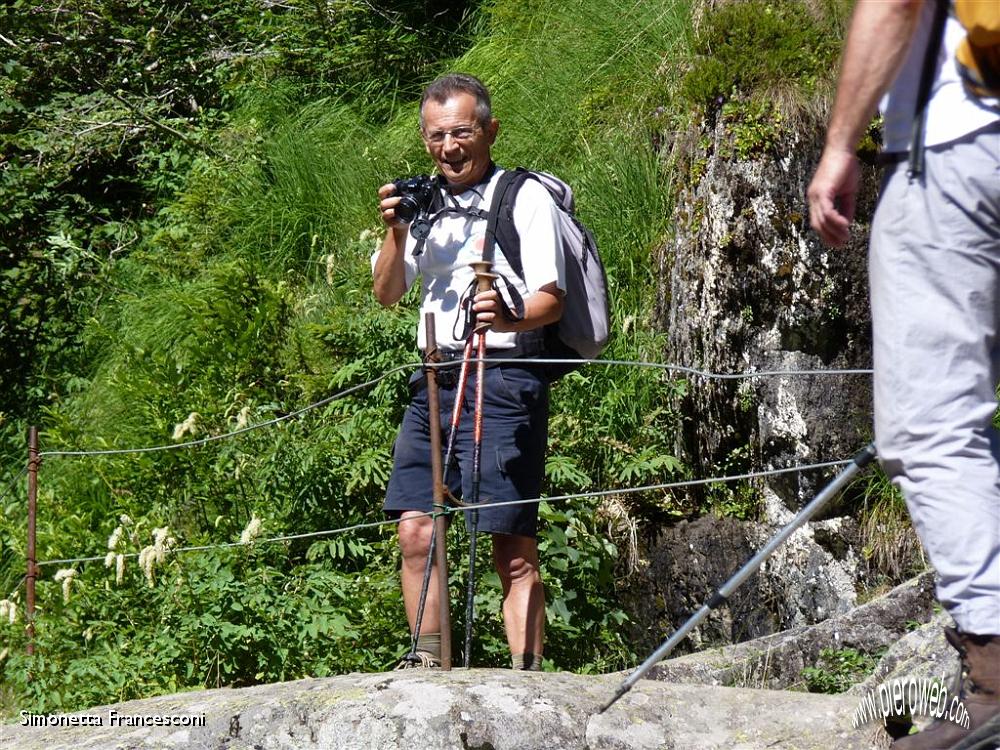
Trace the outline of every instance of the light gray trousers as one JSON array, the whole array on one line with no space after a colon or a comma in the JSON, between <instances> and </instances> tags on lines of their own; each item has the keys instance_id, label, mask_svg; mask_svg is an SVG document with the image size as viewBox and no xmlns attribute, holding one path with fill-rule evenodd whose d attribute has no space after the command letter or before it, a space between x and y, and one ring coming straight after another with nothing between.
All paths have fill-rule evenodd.
<instances>
[{"instance_id":1,"label":"light gray trousers","mask_svg":"<svg viewBox=\"0 0 1000 750\"><path fill-rule=\"evenodd\" d=\"M884 469L903 492L917 533L939 577L937 595L963 632L1000 635L1000 437L992 423L997 406L996 390L1000 369L1000 122L955 143L927 149L924 179L910 180L905 161L886 174L872 229L869 261L874 345L875 441Z\"/></svg>"}]
</instances>

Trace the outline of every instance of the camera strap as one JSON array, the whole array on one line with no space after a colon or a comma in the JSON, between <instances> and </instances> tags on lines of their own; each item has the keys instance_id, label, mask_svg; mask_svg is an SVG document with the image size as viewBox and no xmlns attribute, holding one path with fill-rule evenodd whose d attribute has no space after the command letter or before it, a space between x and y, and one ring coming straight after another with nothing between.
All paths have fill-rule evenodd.
<instances>
[{"instance_id":1,"label":"camera strap","mask_svg":"<svg viewBox=\"0 0 1000 750\"><path fill-rule=\"evenodd\" d=\"M428 210L415 220L410 226L410 233L417 242L412 253L413 257L418 257L422 254L427 239L435 223L445 216L452 215L464 216L479 220L489 220L489 212L482 209L478 204L467 207L461 206L455 196L448 192L443 178L439 174L435 179L438 188L434 200ZM484 192L485 188L493 178L497 170L496 164L492 162L484 177L476 184L464 189L476 193L481 203L484 199ZM447 199L451 200L451 205L447 205Z\"/></svg>"}]
</instances>

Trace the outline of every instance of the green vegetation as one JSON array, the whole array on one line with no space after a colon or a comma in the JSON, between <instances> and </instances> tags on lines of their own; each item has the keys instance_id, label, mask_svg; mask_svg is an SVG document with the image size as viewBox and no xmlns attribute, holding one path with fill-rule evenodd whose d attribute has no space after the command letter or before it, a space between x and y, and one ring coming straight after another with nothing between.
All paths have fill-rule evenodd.
<instances>
[{"instance_id":1,"label":"green vegetation","mask_svg":"<svg viewBox=\"0 0 1000 750\"><path fill-rule=\"evenodd\" d=\"M817 666L804 668L801 673L806 682L806 686L809 692L833 694L842 693L855 684L861 681L873 672L882 654L868 654L852 648L821 650Z\"/></svg>"},{"instance_id":2,"label":"green vegetation","mask_svg":"<svg viewBox=\"0 0 1000 750\"><path fill-rule=\"evenodd\" d=\"M181 4L92 0L67 3L15 0L0 10L0 221L0 413L20 419L76 385L90 365L78 343L82 326L95 310L112 302L106 291L114 261L148 245L148 237L158 229L175 230L163 210L206 154L216 155L232 167L241 154L219 141L237 97L249 85L270 91L278 79L295 91L296 109L305 98L344 97L375 120L389 119L401 100L410 100L442 59L463 49L471 41L471 3L454 0L411 0L377 5L366 0L266 3L238 0L221 4L195 0Z\"/></svg>"},{"instance_id":3,"label":"green vegetation","mask_svg":"<svg viewBox=\"0 0 1000 750\"><path fill-rule=\"evenodd\" d=\"M26 113L5 132L7 161L26 202L6 226L35 234L3 235L14 257L6 275L5 296L31 312L4 348L24 355L5 365L20 378L3 393L1 481L17 481L26 424L41 424L43 451L179 444L279 417L415 360L415 299L387 311L373 301L368 261L380 228L374 209L376 187L389 179L430 168L416 130L415 92L440 69L468 69L489 83L502 126L497 159L557 172L575 186L581 215L599 237L616 301L613 357L657 359L662 342L646 323L654 284L648 254L667 230L669 181L643 117L663 90L659 64L684 48L687 8L680 2L648 3L623 11L609 0L545 5L500 0L469 14L456 3L409 3L410 21L397 10L359 15L360 2L333 3L337 22L323 28L314 6L289 2L287 13L192 7L208 19L166 16L151 5L126 18L96 0L62 25L27 13L34 26L12 27L33 55L49 38L83 30L59 82L7 76L3 89ZM40 473L39 560L94 556L93 562L41 569L35 658L24 656L23 595L16 603L21 621L2 625L4 698L7 709L62 710L174 690L388 668L406 647L406 628L398 591L398 555L391 526L231 549L170 554L176 547L234 542L259 527L261 537L309 533L378 520L395 431L406 399L405 372L271 427L191 448L136 454L46 458ZM592 367L565 378L555 389L548 476L551 495L660 481L683 472L672 453L677 385L650 371ZM634 662L613 580L618 550L599 525L592 499L543 505L541 541L549 597L547 667L602 672ZM44 150L70 122L60 109L32 146L23 141L24 129L40 120L24 90L30 80L40 108L87 95L99 101L86 117L129 124L99 128L110 157L87 161L88 152ZM24 559L25 506L21 489L5 497L0 536L0 583L6 592L17 588ZM486 572L479 590L475 664L506 663L497 582ZM89 51L114 37L138 40L87 79L71 77ZM467 538L454 523L450 549L455 590L463 584ZM171 20L185 31L169 48L186 47L186 58L148 48ZM26 183L31 168L52 158L43 178L56 208L45 213L41 183ZM652 495L631 501L656 512L672 508L670 499ZM19 220L34 211L53 220L35 231ZM41 304L50 295L70 295L60 309ZM106 194L107 216L84 199ZM85 196L75 178L103 181ZM30 72L35 64L27 53L14 62ZM478 570L490 570L487 543ZM444 64L435 54L462 55Z\"/></svg>"},{"instance_id":4,"label":"green vegetation","mask_svg":"<svg viewBox=\"0 0 1000 750\"><path fill-rule=\"evenodd\" d=\"M888 479L879 467L874 467L859 483L861 487L860 512L862 552L875 581L890 584L916 574L925 569L927 565L920 543L912 526L902 493Z\"/></svg>"},{"instance_id":5,"label":"green vegetation","mask_svg":"<svg viewBox=\"0 0 1000 750\"><path fill-rule=\"evenodd\" d=\"M841 35L837 33L844 20L848 4L835 0L815 4L823 7L821 11L811 11L805 4L764 0L745 0L727 4L705 18L693 45L695 64L685 77L679 93L693 105L707 108L734 97L753 95L762 98L772 98L778 92L786 92L803 98L815 94L820 83L829 81L831 61L838 58Z\"/></svg>"}]
</instances>

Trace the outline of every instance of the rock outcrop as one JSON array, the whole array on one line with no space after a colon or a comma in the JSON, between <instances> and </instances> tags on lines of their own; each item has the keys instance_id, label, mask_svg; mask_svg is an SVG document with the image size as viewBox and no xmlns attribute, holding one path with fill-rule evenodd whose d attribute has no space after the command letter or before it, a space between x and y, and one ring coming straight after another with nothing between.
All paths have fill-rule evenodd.
<instances>
[{"instance_id":1,"label":"rock outcrop","mask_svg":"<svg viewBox=\"0 0 1000 750\"><path fill-rule=\"evenodd\" d=\"M661 251L661 324L668 333L667 360L718 373L870 368L870 339L864 225L857 229L849 246L835 251L822 247L809 228L805 191L821 150L822 125L803 113L793 129L777 118L754 123L757 142L739 144L742 114L716 114L715 122L705 122L696 144L678 142L690 178L677 203L675 238ZM692 379L683 409L687 426L680 449L699 476L710 476L721 467L756 469L849 458L867 442L870 429L870 379L863 375L794 375L737 380ZM821 485L823 477L814 473L767 479L767 483L789 507L797 507ZM870 216L876 185L875 170L866 170L859 199L858 217Z\"/></svg>"},{"instance_id":2,"label":"rock outcrop","mask_svg":"<svg viewBox=\"0 0 1000 750\"><path fill-rule=\"evenodd\" d=\"M841 517L807 523L793 534L730 598L726 606L713 611L680 648L679 653L753 639L794 628L812 625L851 610L857 603L857 584L865 575L857 524L851 518ZM624 585L624 599L630 603L634 621L643 625L634 629L632 639L651 651L665 634L677 628L795 516L769 487L759 490L763 499L763 521L745 521L727 517L705 516L666 527L645 529L644 564Z\"/></svg>"},{"instance_id":3,"label":"rock outcrop","mask_svg":"<svg viewBox=\"0 0 1000 750\"><path fill-rule=\"evenodd\" d=\"M865 750L878 746L874 728L853 729L851 720L857 697L641 682L603 715L597 711L614 693L621 676L587 676L490 670L413 670L385 674L351 675L246 688L212 690L129 702L113 707L119 716L145 717L206 716L203 728L109 726L109 707L95 708L75 716L101 718L105 726L66 728L0 726L0 747L22 750L130 750L134 748L173 750L303 750L320 748L327 750L758 750L781 748L785 750Z\"/></svg>"},{"instance_id":4,"label":"rock outcrop","mask_svg":"<svg viewBox=\"0 0 1000 750\"><path fill-rule=\"evenodd\" d=\"M877 172L865 167L857 207L858 223L847 248L825 249L809 227L806 189L821 152L824 123L820 108L788 114L733 100L707 113L699 128L671 141L671 162L676 165L678 190L674 237L659 251L659 325L667 334L665 360L713 373L797 372L740 379L722 379L692 375L678 412L684 416L676 450L697 477L727 475L849 459L871 440L871 376L820 371L866 370L872 366L866 258L867 226L876 198ZM695 487L689 506L718 506L722 512L752 518L753 522L709 518L665 529L656 522L640 529L640 557L649 563L630 583L627 600L636 603L632 618L647 630L633 634L645 644L648 632L674 629L829 481L836 469L780 474L711 490ZM692 634L692 647L732 643L820 621L853 608L867 572L853 520L836 518L837 502L775 554L731 601ZM695 5L704 13L717 3L704 0Z\"/></svg>"},{"instance_id":5,"label":"rock outcrop","mask_svg":"<svg viewBox=\"0 0 1000 750\"><path fill-rule=\"evenodd\" d=\"M96 708L59 718L28 717L29 726L0 725L0 747L22 750L188 750L349 750L360 749L553 750L764 750L862 750L887 748L889 738L878 721L854 727L855 712L863 696L891 677L929 674L951 680L956 664L953 651L942 642L940 617L933 619L932 576L927 573L866 604L817 625L662 662L603 715L600 710L613 696L627 673L596 675L515 672L508 670L411 670L381 674L356 674L244 688L185 693ZM815 664L820 650L850 648L871 653L890 647L873 676L842 696L789 691L801 687L801 669ZM158 720L205 718L201 726L152 726ZM915 621L931 623L908 634ZM44 726L52 720L79 726Z\"/></svg>"},{"instance_id":6,"label":"rock outcrop","mask_svg":"<svg viewBox=\"0 0 1000 750\"><path fill-rule=\"evenodd\" d=\"M918 669L939 667L936 677L954 665L953 650L944 643L939 618L932 617L935 605L933 574L928 572L897 587L887 594L845 613L811 626L802 626L753 640L669 659L658 664L649 674L653 678L673 682L778 689L801 688L803 668L816 666L823 650L851 649L870 654L887 650L873 676L858 686L857 691L863 694L875 684L891 677L912 674ZM914 624L929 623L914 633L910 632Z\"/></svg>"}]
</instances>

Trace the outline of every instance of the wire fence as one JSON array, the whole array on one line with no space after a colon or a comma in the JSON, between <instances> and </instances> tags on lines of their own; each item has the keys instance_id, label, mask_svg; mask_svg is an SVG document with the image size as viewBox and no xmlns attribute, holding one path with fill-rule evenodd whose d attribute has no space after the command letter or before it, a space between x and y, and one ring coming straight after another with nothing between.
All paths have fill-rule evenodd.
<instances>
[{"instance_id":1,"label":"wire fence","mask_svg":"<svg viewBox=\"0 0 1000 750\"><path fill-rule=\"evenodd\" d=\"M151 453L192 448L228 439L295 419L306 413L371 387L398 373L425 367L443 369L459 366L465 360L455 360L445 363L406 363L390 369L376 377L349 387L285 415L227 432L189 441L141 447L101 449L39 451L39 459L51 457L86 457ZM851 460L839 460L707 478L683 480L647 485L516 500L477 503L475 509L539 503L565 502L577 499L591 499L757 479L772 476L838 467L848 464ZM751 370L733 373L714 372L686 366L637 360L588 359L581 362L592 365L648 368L712 380L742 380L758 378L871 375L871 369ZM326 537L399 524L401 519L385 519L325 530L244 541L180 547L169 550L171 554L208 551ZM82 556L36 561L37 568L59 565L75 565L106 560L106 555ZM19 471L0 496L0 503L9 495L28 470L25 466ZM490 364L524 364L524 359L491 357ZM532 364L564 364L566 359L532 358ZM464 506L437 511L452 514L464 512ZM415 518L433 516L435 511L409 516ZM125 559L138 557L141 553L122 554ZM26 581L25 575L16 586L15 591Z\"/></svg>"},{"instance_id":2,"label":"wire fence","mask_svg":"<svg viewBox=\"0 0 1000 750\"><path fill-rule=\"evenodd\" d=\"M375 385L394 374L427 366L437 369L454 368L469 360L455 360L445 363L408 363L395 367L372 379L349 387L323 399L280 417L240 428L232 431L190 441L144 447L76 450L55 450L39 452L39 458L54 457L77 457L149 453L190 448L233 438L243 434L294 419L308 412ZM618 360L596 359L571 360L552 358L531 358L531 364L538 365L576 363L609 366L624 366L653 369L695 376L712 380L743 380L757 378L827 376L872 375L871 369L827 369L805 370L801 369L781 370L746 371L735 373L718 373L685 366L637 360ZM525 359L490 357L490 364L524 364Z\"/></svg>"},{"instance_id":3,"label":"wire fence","mask_svg":"<svg viewBox=\"0 0 1000 750\"><path fill-rule=\"evenodd\" d=\"M591 499L720 483L725 483L842 466L849 464L850 460L835 461L800 465L784 468L717 477L679 481L634 487L595 491L516 500L478 503L474 505L453 507L443 511L419 513L409 516L409 518L431 517L440 512L448 514L459 514L467 511L528 504L563 502L578 499ZM401 519L387 519L380 521L361 523L334 529L266 538L243 542L236 542L175 548L170 550L171 554L249 546L331 536L360 530L400 524ZM37 567L59 565L67 565L106 560L106 555L38 561ZM138 552L123 555L126 559L139 556Z\"/></svg>"}]
</instances>

